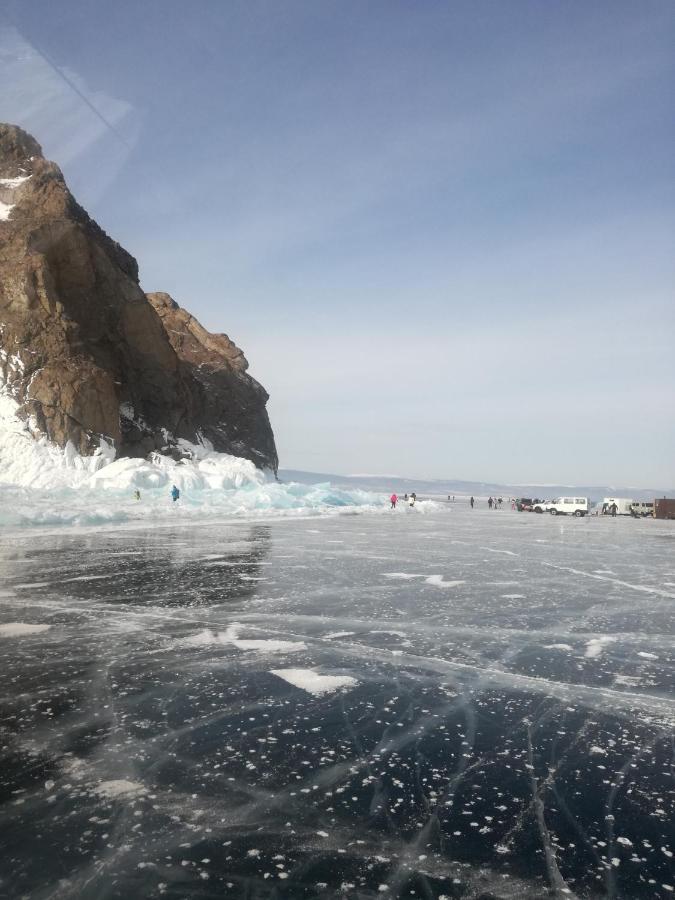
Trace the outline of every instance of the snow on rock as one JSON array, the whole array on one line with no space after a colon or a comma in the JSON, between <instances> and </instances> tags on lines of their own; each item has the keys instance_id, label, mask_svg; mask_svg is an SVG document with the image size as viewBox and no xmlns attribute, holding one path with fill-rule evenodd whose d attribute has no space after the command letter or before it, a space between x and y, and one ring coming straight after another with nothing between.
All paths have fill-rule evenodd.
<instances>
[{"instance_id":1,"label":"snow on rock","mask_svg":"<svg viewBox=\"0 0 675 900\"><path fill-rule=\"evenodd\" d=\"M19 176L12 178L0 178L0 188L10 189L11 190L19 186L23 183L29 180L32 176L28 175L26 176Z\"/></svg>"},{"instance_id":2,"label":"snow on rock","mask_svg":"<svg viewBox=\"0 0 675 900\"><path fill-rule=\"evenodd\" d=\"M0 220L4 221L8 220L10 212L14 208L14 204L8 204L0 200Z\"/></svg>"},{"instance_id":3,"label":"snow on rock","mask_svg":"<svg viewBox=\"0 0 675 900\"><path fill-rule=\"evenodd\" d=\"M69 487L76 488L86 484L97 469L114 460L115 450L103 439L99 450L90 457L82 457L70 442L62 449L44 437L36 439L31 431L30 422L23 421L17 414L18 404L9 394L8 389L0 385L0 483L41 488Z\"/></svg>"},{"instance_id":4,"label":"snow on rock","mask_svg":"<svg viewBox=\"0 0 675 900\"><path fill-rule=\"evenodd\" d=\"M322 675L311 669L293 668L271 670L271 674L275 675L296 687L316 696L320 696L326 693L331 693L343 687L353 687L359 683L356 678L344 675Z\"/></svg>"}]
</instances>

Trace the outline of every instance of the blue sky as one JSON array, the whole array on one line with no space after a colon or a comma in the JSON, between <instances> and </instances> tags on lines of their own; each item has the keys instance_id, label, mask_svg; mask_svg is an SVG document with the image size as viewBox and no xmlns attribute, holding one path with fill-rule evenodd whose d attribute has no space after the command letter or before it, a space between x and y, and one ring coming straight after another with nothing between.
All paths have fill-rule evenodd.
<instances>
[{"instance_id":1,"label":"blue sky","mask_svg":"<svg viewBox=\"0 0 675 900\"><path fill-rule=\"evenodd\" d=\"M419 477L675 486L675 258L674 163L675 6L669 2L411 2L177 2L166 0L70 3L10 2L0 16L0 119L26 126L62 167L73 192L99 223L137 257L145 290L166 290L214 331L225 331L244 349L256 376L272 394L269 407L283 466L337 472L393 472Z\"/></svg>"}]
</instances>

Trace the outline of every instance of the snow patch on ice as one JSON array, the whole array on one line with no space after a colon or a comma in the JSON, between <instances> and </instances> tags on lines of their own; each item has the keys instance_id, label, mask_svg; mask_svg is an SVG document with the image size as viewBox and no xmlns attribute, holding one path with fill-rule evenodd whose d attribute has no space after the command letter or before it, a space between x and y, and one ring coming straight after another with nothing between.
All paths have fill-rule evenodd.
<instances>
[{"instance_id":1,"label":"snow patch on ice","mask_svg":"<svg viewBox=\"0 0 675 900\"><path fill-rule=\"evenodd\" d=\"M442 575L432 575L425 578L425 583L441 589L445 589L455 587L465 583L465 581L463 580L445 581Z\"/></svg>"},{"instance_id":2,"label":"snow patch on ice","mask_svg":"<svg viewBox=\"0 0 675 900\"><path fill-rule=\"evenodd\" d=\"M42 633L50 629L51 626L47 624L40 624L16 623L12 623L0 624L0 638L15 637L33 634Z\"/></svg>"},{"instance_id":3,"label":"snow patch on ice","mask_svg":"<svg viewBox=\"0 0 675 900\"><path fill-rule=\"evenodd\" d=\"M316 696L320 696L327 693L331 693L341 688L353 687L359 683L356 678L344 675L322 675L311 669L291 668L271 670L271 674L275 675L296 687Z\"/></svg>"},{"instance_id":4,"label":"snow patch on ice","mask_svg":"<svg viewBox=\"0 0 675 900\"><path fill-rule=\"evenodd\" d=\"M219 633L219 638L222 643L229 643L242 650L255 650L265 652L295 652L307 649L306 643L299 641L289 641L269 639L240 639L238 636L238 630L240 626L233 624L223 633Z\"/></svg>"},{"instance_id":5,"label":"snow patch on ice","mask_svg":"<svg viewBox=\"0 0 675 900\"><path fill-rule=\"evenodd\" d=\"M234 623L226 631L216 633L208 629L182 639L180 645L190 647L203 647L216 644L234 646L238 649L246 651L250 650L275 653L284 652L296 652L307 649L307 645L301 641L292 641L269 639L240 639L238 635L240 626Z\"/></svg>"},{"instance_id":6,"label":"snow patch on ice","mask_svg":"<svg viewBox=\"0 0 675 900\"><path fill-rule=\"evenodd\" d=\"M140 783L122 779L115 779L102 782L93 788L94 792L110 799L122 798L127 799L140 796L146 793L144 785Z\"/></svg>"},{"instance_id":7,"label":"snow patch on ice","mask_svg":"<svg viewBox=\"0 0 675 900\"><path fill-rule=\"evenodd\" d=\"M592 639L587 642L585 654L585 658L596 658L600 656L603 651L604 647L608 644L616 641L616 638L609 636L603 636L601 637Z\"/></svg>"},{"instance_id":8,"label":"snow patch on ice","mask_svg":"<svg viewBox=\"0 0 675 900\"><path fill-rule=\"evenodd\" d=\"M425 577L419 574L413 574L398 572L388 572L386 573L382 573L384 578L385 577L396 579L407 580L421 577Z\"/></svg>"}]
</instances>

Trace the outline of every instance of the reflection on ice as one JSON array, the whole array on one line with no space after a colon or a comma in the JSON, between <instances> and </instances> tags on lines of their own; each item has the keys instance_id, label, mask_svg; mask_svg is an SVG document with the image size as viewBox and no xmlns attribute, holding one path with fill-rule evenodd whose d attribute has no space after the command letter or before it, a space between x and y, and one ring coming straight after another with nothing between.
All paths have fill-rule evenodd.
<instances>
[{"instance_id":1,"label":"reflection on ice","mask_svg":"<svg viewBox=\"0 0 675 900\"><path fill-rule=\"evenodd\" d=\"M499 518L458 510L454 514L326 519L315 523L216 524L155 529L59 530L29 542L21 532L5 533L0 554L0 838L3 848L0 893L30 897L411 897L494 898L559 896L666 897L673 885L672 788L673 674L670 525L579 520L565 526L516 512Z\"/></svg>"}]
</instances>

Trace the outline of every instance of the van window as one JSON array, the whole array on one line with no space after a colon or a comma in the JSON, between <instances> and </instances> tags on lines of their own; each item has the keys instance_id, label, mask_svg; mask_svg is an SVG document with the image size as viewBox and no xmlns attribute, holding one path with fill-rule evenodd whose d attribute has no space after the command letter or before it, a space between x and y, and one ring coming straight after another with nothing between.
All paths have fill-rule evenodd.
<instances>
[{"instance_id":1,"label":"van window","mask_svg":"<svg viewBox=\"0 0 675 900\"><path fill-rule=\"evenodd\" d=\"M586 498L577 498L575 502L578 504L585 505L586 503Z\"/></svg>"},{"instance_id":2,"label":"van window","mask_svg":"<svg viewBox=\"0 0 675 900\"><path fill-rule=\"evenodd\" d=\"M564 501L562 501L566 504L573 504L574 502L575 501L571 498L564 498Z\"/></svg>"}]
</instances>

